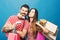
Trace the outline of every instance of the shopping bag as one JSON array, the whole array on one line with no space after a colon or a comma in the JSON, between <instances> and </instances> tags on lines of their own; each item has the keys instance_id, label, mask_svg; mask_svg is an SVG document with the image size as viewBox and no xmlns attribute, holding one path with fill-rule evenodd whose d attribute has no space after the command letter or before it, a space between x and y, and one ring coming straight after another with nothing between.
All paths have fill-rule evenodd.
<instances>
[{"instance_id":1,"label":"shopping bag","mask_svg":"<svg viewBox=\"0 0 60 40\"><path fill-rule=\"evenodd\" d=\"M58 31L58 26L44 19L44 20L39 21L41 22L35 23L42 28L44 27L49 31L48 34L45 34L43 31L42 34L50 40L56 40L57 35Z\"/></svg>"},{"instance_id":2,"label":"shopping bag","mask_svg":"<svg viewBox=\"0 0 60 40\"><path fill-rule=\"evenodd\" d=\"M9 33L8 38L8 40L20 40L20 35L15 33Z\"/></svg>"},{"instance_id":3,"label":"shopping bag","mask_svg":"<svg viewBox=\"0 0 60 40\"><path fill-rule=\"evenodd\" d=\"M45 36L40 32L38 32L37 35L36 40L45 40Z\"/></svg>"},{"instance_id":4,"label":"shopping bag","mask_svg":"<svg viewBox=\"0 0 60 40\"><path fill-rule=\"evenodd\" d=\"M13 32L9 33L8 34L8 40L21 40L20 37L21 36L17 33L16 32L16 28L15 26Z\"/></svg>"},{"instance_id":5,"label":"shopping bag","mask_svg":"<svg viewBox=\"0 0 60 40\"><path fill-rule=\"evenodd\" d=\"M58 32L58 29L55 35L49 34L51 33L46 34L42 32L43 35L50 40L56 40Z\"/></svg>"}]
</instances>

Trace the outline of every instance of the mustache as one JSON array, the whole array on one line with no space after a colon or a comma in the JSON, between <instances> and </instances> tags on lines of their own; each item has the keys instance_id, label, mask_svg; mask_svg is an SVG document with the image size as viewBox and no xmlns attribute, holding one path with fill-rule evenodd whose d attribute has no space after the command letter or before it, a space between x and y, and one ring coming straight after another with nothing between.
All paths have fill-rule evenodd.
<instances>
[{"instance_id":1,"label":"mustache","mask_svg":"<svg viewBox=\"0 0 60 40\"><path fill-rule=\"evenodd\" d=\"M27 14L23 13L21 14L25 14L25 15Z\"/></svg>"}]
</instances>

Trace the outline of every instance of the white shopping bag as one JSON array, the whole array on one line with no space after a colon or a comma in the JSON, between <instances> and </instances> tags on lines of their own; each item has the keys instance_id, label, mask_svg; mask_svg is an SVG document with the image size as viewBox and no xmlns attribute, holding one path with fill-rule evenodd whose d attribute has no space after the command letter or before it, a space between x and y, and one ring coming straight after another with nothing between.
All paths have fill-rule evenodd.
<instances>
[{"instance_id":1,"label":"white shopping bag","mask_svg":"<svg viewBox=\"0 0 60 40\"><path fill-rule=\"evenodd\" d=\"M53 33L55 33L57 29L57 25L54 24L48 21L47 21L44 27L46 28Z\"/></svg>"}]
</instances>

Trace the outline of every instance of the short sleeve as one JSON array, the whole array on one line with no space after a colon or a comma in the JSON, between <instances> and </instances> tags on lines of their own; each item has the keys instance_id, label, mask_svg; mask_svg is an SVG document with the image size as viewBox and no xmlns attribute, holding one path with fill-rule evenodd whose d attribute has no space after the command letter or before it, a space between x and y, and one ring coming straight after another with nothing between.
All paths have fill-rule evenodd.
<instances>
[{"instance_id":1,"label":"short sleeve","mask_svg":"<svg viewBox=\"0 0 60 40\"><path fill-rule=\"evenodd\" d=\"M11 16L7 19L6 24L8 23L12 23L9 21L11 20Z\"/></svg>"},{"instance_id":2,"label":"short sleeve","mask_svg":"<svg viewBox=\"0 0 60 40\"><path fill-rule=\"evenodd\" d=\"M13 24L15 22L16 18L15 16L10 16L7 21L7 23L9 23Z\"/></svg>"}]
</instances>

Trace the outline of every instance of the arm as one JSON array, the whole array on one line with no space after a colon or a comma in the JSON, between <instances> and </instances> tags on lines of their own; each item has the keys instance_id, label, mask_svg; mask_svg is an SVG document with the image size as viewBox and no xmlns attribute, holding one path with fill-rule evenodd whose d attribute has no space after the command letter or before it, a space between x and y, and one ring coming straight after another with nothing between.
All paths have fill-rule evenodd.
<instances>
[{"instance_id":1,"label":"arm","mask_svg":"<svg viewBox=\"0 0 60 40\"><path fill-rule=\"evenodd\" d=\"M12 25L10 21L11 16L10 18L9 16L9 18L6 22L2 29L2 32L7 32L13 29Z\"/></svg>"},{"instance_id":2,"label":"arm","mask_svg":"<svg viewBox=\"0 0 60 40\"><path fill-rule=\"evenodd\" d=\"M28 21L25 21L23 30L21 31L17 31L17 34L18 32L23 39L26 34L29 26L29 25Z\"/></svg>"},{"instance_id":3,"label":"arm","mask_svg":"<svg viewBox=\"0 0 60 40\"><path fill-rule=\"evenodd\" d=\"M23 29L23 31L17 31L17 34L18 32L23 39L25 35L26 35L27 31L28 30Z\"/></svg>"},{"instance_id":4,"label":"arm","mask_svg":"<svg viewBox=\"0 0 60 40\"><path fill-rule=\"evenodd\" d=\"M38 23L40 22L36 22L37 25L41 28L42 28L43 32L47 34L49 31L44 27L40 24Z\"/></svg>"}]
</instances>

